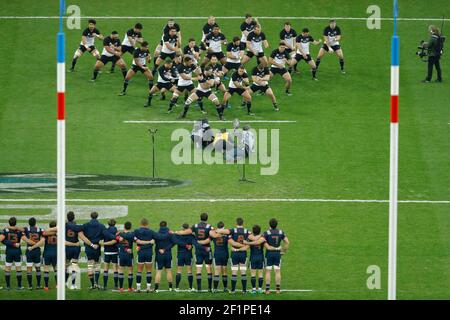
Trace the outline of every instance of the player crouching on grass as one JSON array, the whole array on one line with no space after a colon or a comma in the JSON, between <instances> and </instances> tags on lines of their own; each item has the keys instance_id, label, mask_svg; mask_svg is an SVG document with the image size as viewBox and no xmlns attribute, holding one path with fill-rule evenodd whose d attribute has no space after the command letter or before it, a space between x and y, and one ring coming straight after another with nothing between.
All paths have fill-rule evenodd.
<instances>
[{"instance_id":1,"label":"player crouching on grass","mask_svg":"<svg viewBox=\"0 0 450 320\"><path fill-rule=\"evenodd\" d=\"M211 89L215 84L215 77L211 66L207 65L199 76L198 85L194 93L189 96L185 103L183 113L178 118L186 118L187 113L191 104L199 99L203 98L207 98L215 104L218 115L220 120L224 120L223 115L224 109L219 100L217 96L213 93ZM204 111L203 107L200 108Z\"/></svg>"},{"instance_id":2,"label":"player crouching on grass","mask_svg":"<svg viewBox=\"0 0 450 320\"><path fill-rule=\"evenodd\" d=\"M279 294L281 289L281 255L285 253L289 246L289 241L283 230L277 229L278 221L274 218L269 221L270 229L265 232L264 235L265 241L264 246L266 249L266 288L265 293L270 295L271 270L274 269L275 275L276 289L276 293ZM282 242L284 242L284 247L282 247Z\"/></svg>"},{"instance_id":3,"label":"player crouching on grass","mask_svg":"<svg viewBox=\"0 0 450 320\"><path fill-rule=\"evenodd\" d=\"M309 28L304 28L301 33L296 39L296 53L295 57L291 61L291 65L295 66L302 60L303 60L310 65L312 74L312 79L317 81L316 75L317 69L316 65L310 54L310 44L317 45L321 44L321 40L314 40L313 37L309 33Z\"/></svg>"},{"instance_id":4,"label":"player crouching on grass","mask_svg":"<svg viewBox=\"0 0 450 320\"><path fill-rule=\"evenodd\" d=\"M122 55L121 50L121 46L117 31L112 31L111 35L104 38L103 43L103 50L100 59L96 61L94 68L92 81L96 80L99 72L103 66L110 62L114 65L118 65L121 69L124 79L127 74L127 70L125 62L121 57Z\"/></svg>"},{"instance_id":5,"label":"player crouching on grass","mask_svg":"<svg viewBox=\"0 0 450 320\"><path fill-rule=\"evenodd\" d=\"M126 95L126 92L129 82L134 76L139 71L145 75L148 81L149 91L153 86L153 77L152 73L147 65L151 58L149 51L149 45L147 41L144 41L141 45L141 47L134 50L133 56L133 60L131 68L129 69L125 78L122 91L118 96L122 96Z\"/></svg>"},{"instance_id":6,"label":"player crouching on grass","mask_svg":"<svg viewBox=\"0 0 450 320\"><path fill-rule=\"evenodd\" d=\"M316 65L318 69L323 56L327 53L335 53L339 58L341 73L344 74L346 73L344 69L344 56L340 44L341 37L342 37L340 28L336 24L336 19L331 19L329 25L325 29L323 35L324 39L324 43L323 47L319 51L316 61Z\"/></svg>"},{"instance_id":7,"label":"player crouching on grass","mask_svg":"<svg viewBox=\"0 0 450 320\"><path fill-rule=\"evenodd\" d=\"M292 83L292 79L290 74L285 66L286 62L290 64L290 58L284 42L280 42L279 47L272 52L269 58L269 63L271 64L270 73L271 79L275 74L280 74L285 81L285 91L286 95L291 96L290 89Z\"/></svg>"},{"instance_id":8,"label":"player crouching on grass","mask_svg":"<svg viewBox=\"0 0 450 320\"><path fill-rule=\"evenodd\" d=\"M228 102L232 95L236 93L244 98L244 102L247 107L247 114L251 116L254 115L251 111L252 98L249 92L249 77L243 65L240 65L236 71L232 75L229 84L228 90L224 93L222 104L223 108L228 108Z\"/></svg>"},{"instance_id":9,"label":"player crouching on grass","mask_svg":"<svg viewBox=\"0 0 450 320\"><path fill-rule=\"evenodd\" d=\"M151 106L152 99L154 94L160 91L162 95L167 91L174 91L174 85L175 79L171 76L173 76L173 68L172 70L173 63L172 59L166 58L163 65L158 68L158 75L157 84L152 87L149 91L148 99L144 107L148 107Z\"/></svg>"},{"instance_id":10,"label":"player crouching on grass","mask_svg":"<svg viewBox=\"0 0 450 320\"><path fill-rule=\"evenodd\" d=\"M269 85L270 76L270 72L264 63L260 63L253 69L252 73L252 77L253 83L249 89L249 93L251 94L259 92L268 96L271 100L275 111L279 111L280 110L277 104L277 100L272 90Z\"/></svg>"},{"instance_id":11,"label":"player crouching on grass","mask_svg":"<svg viewBox=\"0 0 450 320\"><path fill-rule=\"evenodd\" d=\"M90 18L88 22L88 27L83 31L81 41L79 48L75 52L73 58L71 67L69 72L73 72L78 59L80 57L87 51L88 52L98 59L100 59L100 55L98 51L94 45L95 38L101 39L102 41L104 37L96 27L96 20Z\"/></svg>"}]
</instances>

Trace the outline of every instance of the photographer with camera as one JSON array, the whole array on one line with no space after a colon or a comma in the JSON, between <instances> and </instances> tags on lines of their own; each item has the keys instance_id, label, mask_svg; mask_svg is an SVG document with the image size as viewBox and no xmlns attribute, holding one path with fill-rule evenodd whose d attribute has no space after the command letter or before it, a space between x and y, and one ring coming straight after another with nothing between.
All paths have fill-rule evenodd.
<instances>
[{"instance_id":1,"label":"photographer with camera","mask_svg":"<svg viewBox=\"0 0 450 320\"><path fill-rule=\"evenodd\" d=\"M426 49L428 58L428 74L425 80L422 81L425 83L430 83L432 78L433 67L436 67L437 75L437 82L442 82L442 72L440 64L440 59L442 54L444 38L441 36L440 31L436 26L431 25L428 29L430 34L430 38L428 42L422 42L422 49Z\"/></svg>"}]
</instances>

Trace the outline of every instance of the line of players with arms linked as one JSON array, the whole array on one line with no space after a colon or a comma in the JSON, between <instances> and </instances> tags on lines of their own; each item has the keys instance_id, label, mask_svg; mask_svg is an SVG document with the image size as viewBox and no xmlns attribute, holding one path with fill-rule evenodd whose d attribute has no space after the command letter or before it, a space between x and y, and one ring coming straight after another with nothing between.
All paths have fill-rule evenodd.
<instances>
[{"instance_id":1,"label":"line of players with arms linked","mask_svg":"<svg viewBox=\"0 0 450 320\"><path fill-rule=\"evenodd\" d=\"M292 28L290 22L286 21L283 29L280 33L280 41L277 49L273 50L268 58L263 51L270 46L258 20L247 14L241 26L241 37L234 36L231 43L227 43L227 39L212 15L203 28L200 46L197 46L195 39L190 37L187 45L182 49L181 27L171 18L163 29L163 35L154 52L153 69L150 69L151 54L148 42L143 39L142 32L143 27L140 22L127 31L121 43L118 33L114 31L105 38L96 27L96 21L91 19L87 28L83 31L81 43L74 55L70 71L74 71L78 59L84 52L89 52L97 58L93 73L92 81L96 81L99 72L106 63L112 62L111 73L117 64L121 69L124 79L123 88L120 95L125 95L130 81L136 73L142 72L148 80L149 92L146 107L151 106L153 97L157 92L161 92L161 99L165 99L166 92L173 92L167 112L171 113L177 104L180 95L185 94L184 109L178 118L185 118L192 103L196 101L202 113L207 114L202 99L209 99L216 107L219 119L223 119L224 110L230 107L229 99L235 93L243 97L242 107L247 107L247 114L252 116L252 94L266 94L271 100L275 111L279 111L276 97L269 85L269 80L278 73L285 80L285 94L291 95L290 89L292 82L291 72L297 71L297 64L303 60L311 66L312 79L317 80L316 74L322 58L327 52L336 54L339 58L341 72L345 74L343 53L340 46L341 31L333 18L323 32L324 42L315 61L310 56L310 44L319 45L323 40L314 40L307 27L299 34ZM251 80L244 67L254 56L257 60L257 66L252 70ZM127 70L126 63L122 58L128 51L133 57L131 68ZM103 39L103 50L101 55L94 45L95 38ZM215 88L223 93L222 103L212 89ZM227 89L222 81L230 79ZM222 45L226 45L226 53L222 49ZM228 77L229 71L233 71L232 76ZM194 80L198 82L197 88L194 85ZM153 81L157 75L156 85ZM204 58L200 59L204 52Z\"/></svg>"},{"instance_id":2,"label":"line of players with arms linked","mask_svg":"<svg viewBox=\"0 0 450 320\"><path fill-rule=\"evenodd\" d=\"M251 232L245 228L243 218L237 218L235 227L226 229L223 222L219 222L216 229L208 223L208 213L200 214L200 222L191 226L183 224L181 230L175 231L170 230L165 220L160 222L158 231L150 230L148 220L143 217L138 228L133 231L131 222L125 222L123 231L118 230L114 219L109 220L107 227L99 222L97 212L91 213L91 220L84 224L76 224L74 212L68 212L65 229L66 263L66 281L72 289L77 289L76 283L81 247L80 240L84 243L90 289L106 290L108 286L109 270L113 270L114 290L124 292L125 273L127 273L128 292L158 292L163 271L165 269L169 291L173 291L172 256L172 248L177 245L175 291L179 291L183 269L186 269L189 291L202 292L202 272L204 264L207 272L207 286L209 292L218 292L220 281L224 292L235 293L239 274L243 293L247 293L247 266L249 261L251 277L251 293L270 293L271 274L273 269L275 274L275 293L281 293L281 257L289 248L289 241L286 235L278 226L277 220L273 218L269 222L269 229L262 234L260 225L254 225ZM36 289L41 289L41 255L44 263L44 290L49 291L49 271L53 268L56 283L57 249L57 234L56 222L51 222L46 230L39 227L35 218L29 218L29 227L19 227L15 217L9 219L9 225L0 232L0 240L6 247L5 278L7 291L11 289L11 272L14 264L18 288L22 291L22 257L21 242L26 242L26 275L29 289L33 289L33 268L35 269ZM134 274L134 251L137 251L136 290L133 286ZM101 249L103 245L103 284L99 284L101 269ZM231 259L231 290L228 289L228 264ZM152 289L153 255L155 257L156 273ZM146 289L142 288L142 277L146 277ZM193 288L194 270L196 279L196 289ZM195 248L195 271L193 268L194 247ZM265 290L263 288L265 275ZM42 254L40 247L44 247ZM248 249L250 254L247 260Z\"/></svg>"}]
</instances>

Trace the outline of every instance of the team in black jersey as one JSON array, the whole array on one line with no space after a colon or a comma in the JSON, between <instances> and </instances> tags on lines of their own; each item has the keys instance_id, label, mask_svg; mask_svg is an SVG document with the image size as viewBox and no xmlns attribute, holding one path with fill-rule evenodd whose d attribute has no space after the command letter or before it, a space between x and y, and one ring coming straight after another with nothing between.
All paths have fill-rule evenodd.
<instances>
[{"instance_id":1,"label":"team in black jersey","mask_svg":"<svg viewBox=\"0 0 450 320\"><path fill-rule=\"evenodd\" d=\"M130 81L136 73L141 72L147 78L149 91L145 107L150 107L155 94L159 92L163 101L168 93L172 93L167 113L172 112L177 105L179 96L184 93L184 110L180 117L186 117L190 105L195 101L203 114L207 113L203 106L203 98L207 98L215 104L220 119L223 119L224 109L231 108L230 99L235 92L242 97L242 106L247 108L247 114L252 115L252 94L266 95L271 99L275 111L279 111L277 100L269 82L278 74L282 77L285 83L284 89L287 96L293 95L290 90L293 82L291 73L297 70L298 63L303 60L310 66L313 80L317 80L317 70L325 53L335 53L339 58L341 72L345 74L343 53L340 42L343 34L333 18L323 32L324 41L316 60L311 57L310 44L319 45L323 41L314 39L310 34L308 28L303 28L299 35L289 21L285 21L283 29L279 32L279 46L269 54L264 53L269 47L268 39L257 19L246 13L245 19L240 26L241 36L233 36L229 42L216 21L215 16L210 16L202 29L202 37L198 46L194 38L189 38L188 43L182 46L180 25L170 18L163 29L161 38L155 50L152 67L149 43L145 41L142 33L143 27L141 23L136 23L133 28L126 30L122 42L116 30L104 38L97 27L95 20L90 19L88 26L83 32L80 45L75 53L70 70L73 72L78 59L84 52L89 52L97 58L93 72L92 81L96 81L104 65L111 62L111 73L116 63L121 69L124 79L121 96L125 95ZM133 55L132 65L128 71L123 56L127 52ZM244 66L256 57L257 65L248 73ZM95 39L103 39L103 50L101 54L95 47ZM221 102L217 93L221 92L223 97ZM155 85L153 77L158 77Z\"/></svg>"}]
</instances>

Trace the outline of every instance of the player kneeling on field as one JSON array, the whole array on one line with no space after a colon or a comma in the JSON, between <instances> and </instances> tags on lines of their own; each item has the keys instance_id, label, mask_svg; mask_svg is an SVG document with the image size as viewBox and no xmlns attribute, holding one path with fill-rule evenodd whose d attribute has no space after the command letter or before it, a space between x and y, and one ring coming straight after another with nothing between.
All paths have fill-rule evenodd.
<instances>
[{"instance_id":1,"label":"player kneeling on field","mask_svg":"<svg viewBox=\"0 0 450 320\"><path fill-rule=\"evenodd\" d=\"M118 31L112 31L111 35L106 37L103 42L103 50L100 59L96 61L94 68L92 81L96 80L99 72L104 65L110 62L114 65L118 65L121 69L124 78L126 77L127 71L125 61L120 57L122 56L120 40L118 36Z\"/></svg>"},{"instance_id":2,"label":"player kneeling on field","mask_svg":"<svg viewBox=\"0 0 450 320\"><path fill-rule=\"evenodd\" d=\"M249 78L247 73L243 65L240 65L237 71L234 72L231 78L229 83L229 87L228 91L224 95L222 105L224 108L227 107L229 100L234 93L236 93L241 96L242 96L245 102L247 107L247 111L248 115L253 115L251 112L251 108L252 98L249 92Z\"/></svg>"},{"instance_id":3,"label":"player kneeling on field","mask_svg":"<svg viewBox=\"0 0 450 320\"><path fill-rule=\"evenodd\" d=\"M279 111L279 108L277 104L276 98L273 92L268 83L270 79L270 72L268 68L263 63L259 63L253 70L252 75L253 84L249 87L249 93L252 94L258 92L258 91L268 96L271 100L275 111Z\"/></svg>"},{"instance_id":4,"label":"player kneeling on field","mask_svg":"<svg viewBox=\"0 0 450 320\"><path fill-rule=\"evenodd\" d=\"M280 74L285 81L285 93L289 96L293 95L289 91L292 83L292 79L290 74L284 65L289 62L290 58L284 42L280 42L278 48L273 51L269 59L271 65L270 72L270 76L272 77L276 74Z\"/></svg>"},{"instance_id":5,"label":"player kneeling on field","mask_svg":"<svg viewBox=\"0 0 450 320\"><path fill-rule=\"evenodd\" d=\"M212 92L211 88L215 85L215 77L212 69L210 65L207 65L199 76L198 85L194 93L190 95L185 103L184 110L182 114L181 114L179 118L185 118L191 104L199 99L204 97L207 98L215 104L220 120L224 120L223 117L223 111L224 109L216 95Z\"/></svg>"},{"instance_id":6,"label":"player kneeling on field","mask_svg":"<svg viewBox=\"0 0 450 320\"><path fill-rule=\"evenodd\" d=\"M149 45L147 41L144 41L141 45L141 47L134 50L133 56L133 60L131 68L129 69L124 81L123 88L122 92L118 95L123 96L127 93L126 92L129 82L134 76L139 71L145 75L148 81L149 91L153 86L153 77L152 73L147 65L151 58L149 51Z\"/></svg>"}]
</instances>

